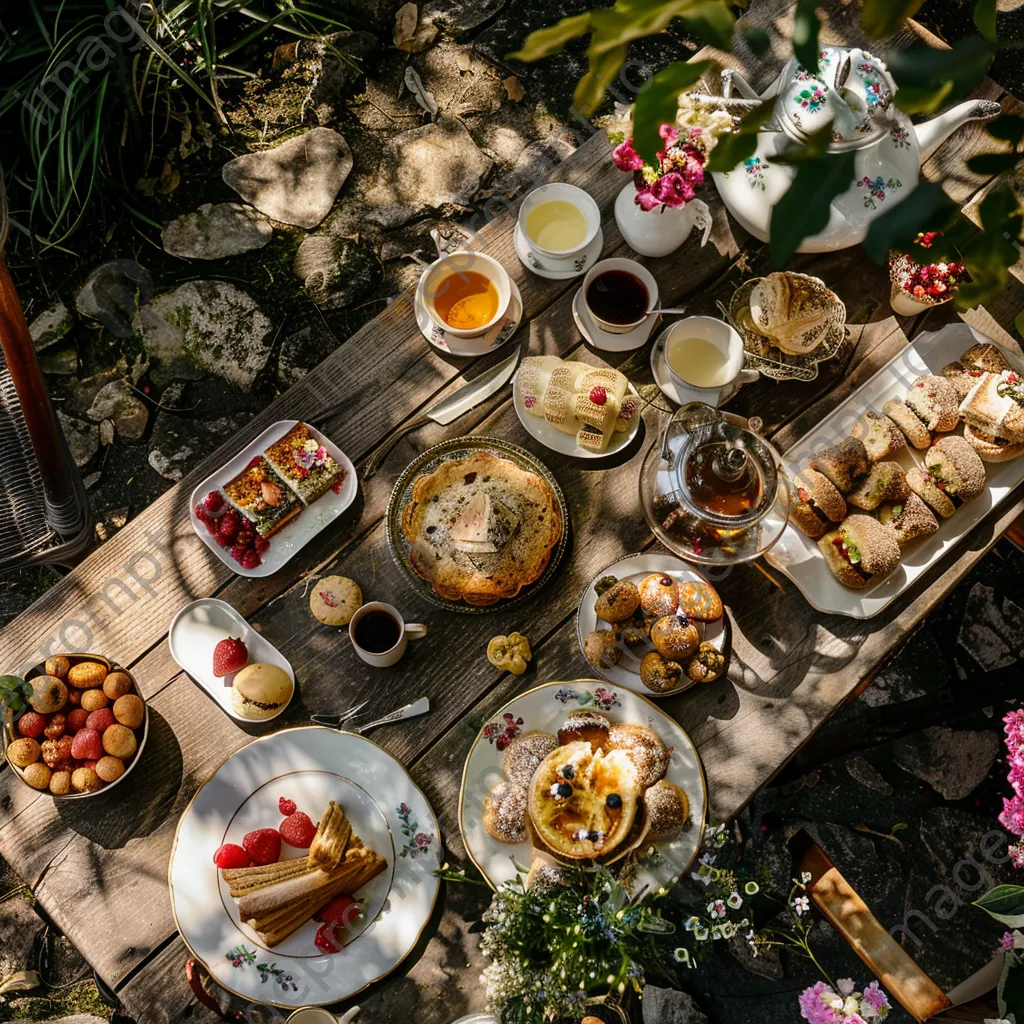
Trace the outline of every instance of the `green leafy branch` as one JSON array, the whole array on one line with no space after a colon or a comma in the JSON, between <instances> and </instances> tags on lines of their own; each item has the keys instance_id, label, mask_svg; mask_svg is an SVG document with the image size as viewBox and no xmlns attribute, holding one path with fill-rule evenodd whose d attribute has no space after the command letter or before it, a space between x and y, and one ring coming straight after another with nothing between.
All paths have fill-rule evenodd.
<instances>
[{"instance_id":1,"label":"green leafy branch","mask_svg":"<svg viewBox=\"0 0 1024 1024\"><path fill-rule=\"evenodd\" d=\"M31 684L21 677L10 675L0 676L0 704L16 713L27 707L29 698L33 693Z\"/></svg>"}]
</instances>

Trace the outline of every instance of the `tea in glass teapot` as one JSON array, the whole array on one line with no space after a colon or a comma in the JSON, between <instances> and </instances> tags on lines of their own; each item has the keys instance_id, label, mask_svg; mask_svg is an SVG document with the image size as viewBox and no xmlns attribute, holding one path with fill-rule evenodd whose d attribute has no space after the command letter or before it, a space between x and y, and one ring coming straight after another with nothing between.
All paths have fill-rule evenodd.
<instances>
[{"instance_id":1,"label":"tea in glass teapot","mask_svg":"<svg viewBox=\"0 0 1024 1024\"><path fill-rule=\"evenodd\" d=\"M804 239L799 252L816 252L839 249L857 244L864 240L871 222L905 198L918 183L920 166L954 130L973 120L988 119L1000 113L1000 103L987 100L967 100L916 126L893 102L897 87L884 62L867 51L856 47L825 46L820 50L817 69L806 69L793 57L762 97L734 70L723 71L724 96L731 99L734 89L745 100L762 101L775 97L774 117L762 127L754 154L728 172L714 172L713 179L726 208L745 229L764 242L769 240L772 210L789 188L797 168L776 161L777 157L800 146L810 136L831 123L830 152L854 152L855 171L849 187L832 200L829 220L822 232Z\"/></svg>"},{"instance_id":2,"label":"tea in glass teapot","mask_svg":"<svg viewBox=\"0 0 1024 1024\"><path fill-rule=\"evenodd\" d=\"M702 564L729 564L753 559L768 550L779 538L786 526L790 506L788 485L777 451L759 434L760 420L747 420L695 401L681 407L666 421L658 443L649 449L640 472L640 498L646 521L658 540L678 556Z\"/></svg>"}]
</instances>

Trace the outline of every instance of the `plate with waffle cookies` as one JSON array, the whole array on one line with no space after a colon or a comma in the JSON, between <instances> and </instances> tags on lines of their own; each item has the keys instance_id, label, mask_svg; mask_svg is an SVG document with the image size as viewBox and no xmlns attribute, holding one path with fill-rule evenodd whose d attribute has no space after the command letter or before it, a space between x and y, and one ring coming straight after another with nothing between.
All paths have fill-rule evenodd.
<instances>
[{"instance_id":1,"label":"plate with waffle cookies","mask_svg":"<svg viewBox=\"0 0 1024 1024\"><path fill-rule=\"evenodd\" d=\"M464 769L459 808L460 827L469 857L493 888L524 874L531 882L541 872L562 864L603 864L613 868L630 891L672 884L689 868L698 851L706 817L707 798L704 771L695 747L685 730L643 695L594 680L546 683L513 699L486 723L471 747Z\"/></svg>"},{"instance_id":2,"label":"plate with waffle cookies","mask_svg":"<svg viewBox=\"0 0 1024 1024\"><path fill-rule=\"evenodd\" d=\"M547 447L562 454L591 459L614 454L629 446L636 435L642 419L639 395L621 372L609 367L595 367L585 363L551 356L531 356L523 359L513 383L513 404L520 421L528 433Z\"/></svg>"},{"instance_id":3,"label":"plate with waffle cookies","mask_svg":"<svg viewBox=\"0 0 1024 1024\"><path fill-rule=\"evenodd\" d=\"M240 997L285 1008L333 1003L355 994L392 971L415 946L432 913L438 892L439 830L429 803L397 762L369 740L357 735L319 727L287 729L252 743L230 757L198 791L179 821L169 869L172 910L183 940L221 986Z\"/></svg>"},{"instance_id":4,"label":"plate with waffle cookies","mask_svg":"<svg viewBox=\"0 0 1024 1024\"><path fill-rule=\"evenodd\" d=\"M879 613L957 545L1024 479L1024 359L961 322L920 335L799 441L783 456L795 498L786 532L765 558L793 580L815 609L864 619Z\"/></svg>"},{"instance_id":5,"label":"plate with waffle cookies","mask_svg":"<svg viewBox=\"0 0 1024 1024\"><path fill-rule=\"evenodd\" d=\"M274 423L226 465L206 478L192 493L190 519L193 529L215 555L237 574L252 577L268 576L285 565L301 548L352 505L359 487L353 463L333 442L310 425L300 421L284 420Z\"/></svg>"}]
</instances>

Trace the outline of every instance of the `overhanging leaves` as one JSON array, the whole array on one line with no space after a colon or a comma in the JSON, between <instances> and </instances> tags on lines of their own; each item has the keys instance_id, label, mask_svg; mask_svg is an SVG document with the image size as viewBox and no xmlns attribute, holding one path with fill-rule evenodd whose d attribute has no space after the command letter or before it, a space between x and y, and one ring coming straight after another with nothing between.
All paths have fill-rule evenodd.
<instances>
[{"instance_id":1,"label":"overhanging leaves","mask_svg":"<svg viewBox=\"0 0 1024 1024\"><path fill-rule=\"evenodd\" d=\"M997 989L997 1002L1000 1018L1024 1021L1024 964L1016 952L1010 951L1005 956L1003 970Z\"/></svg>"},{"instance_id":2,"label":"overhanging leaves","mask_svg":"<svg viewBox=\"0 0 1024 1024\"><path fill-rule=\"evenodd\" d=\"M1024 886L1005 884L1000 884L991 889L972 904L999 920L1007 916L1013 916L1024 915Z\"/></svg>"},{"instance_id":3,"label":"overhanging leaves","mask_svg":"<svg viewBox=\"0 0 1024 1024\"><path fill-rule=\"evenodd\" d=\"M646 163L656 164L656 153L664 146L659 134L659 127L664 123L674 124L678 107L678 98L681 93L693 86L712 65L709 61L697 62L677 62L668 66L654 76L645 90L637 95L633 114L634 147Z\"/></svg>"},{"instance_id":4,"label":"overhanging leaves","mask_svg":"<svg viewBox=\"0 0 1024 1024\"><path fill-rule=\"evenodd\" d=\"M608 87L615 81L627 55L628 45L624 43L619 47L591 56L588 72L579 82L574 92L574 105L581 114L586 115L593 113L603 102Z\"/></svg>"},{"instance_id":5,"label":"overhanging leaves","mask_svg":"<svg viewBox=\"0 0 1024 1024\"><path fill-rule=\"evenodd\" d=\"M831 120L820 129L808 136L801 145L783 149L773 157L773 163L791 166L815 163L826 158L831 140L832 123Z\"/></svg>"},{"instance_id":6,"label":"overhanging leaves","mask_svg":"<svg viewBox=\"0 0 1024 1024\"><path fill-rule=\"evenodd\" d=\"M871 39L879 39L893 34L901 27L905 19L913 16L923 4L923 0L864 0L861 16L861 25Z\"/></svg>"},{"instance_id":7,"label":"overhanging leaves","mask_svg":"<svg viewBox=\"0 0 1024 1024\"><path fill-rule=\"evenodd\" d=\"M817 162L800 166L789 189L773 209L770 231L770 249L773 262L776 266L784 266L806 238L823 230L829 220L832 200L849 187L854 177L855 155L851 152L831 154Z\"/></svg>"},{"instance_id":8,"label":"overhanging leaves","mask_svg":"<svg viewBox=\"0 0 1024 1024\"><path fill-rule=\"evenodd\" d=\"M1023 211L1013 191L1008 188L997 188L984 197L977 211L983 230L974 234L964 246L964 255L972 280L959 289L956 300L962 305L977 305L987 300L1005 286L1009 279L1009 268L1018 261L1021 251L1018 244ZM997 906L996 898L1007 898L1013 894L998 892L1005 887L998 886L976 903L997 919L1002 920L991 908ZM1013 911L1021 919L1002 921L1012 927L1024 926L1024 901L1019 911Z\"/></svg>"},{"instance_id":9,"label":"overhanging leaves","mask_svg":"<svg viewBox=\"0 0 1024 1024\"><path fill-rule=\"evenodd\" d=\"M735 23L735 19L725 0L709 0L709 2L699 3L691 9L683 11L680 16L687 26L688 30L699 37L705 44L725 50L729 50Z\"/></svg>"},{"instance_id":10,"label":"overhanging leaves","mask_svg":"<svg viewBox=\"0 0 1024 1024\"><path fill-rule=\"evenodd\" d=\"M820 23L816 12L817 0L798 0L793 31L793 46L794 54L801 65L813 73L818 68L819 54L819 37Z\"/></svg>"},{"instance_id":11,"label":"overhanging leaves","mask_svg":"<svg viewBox=\"0 0 1024 1024\"><path fill-rule=\"evenodd\" d=\"M757 135L764 123L774 115L775 99L769 99L751 110L727 133L721 135L711 153L706 167L708 171L728 172L753 155L757 146Z\"/></svg>"},{"instance_id":12,"label":"overhanging leaves","mask_svg":"<svg viewBox=\"0 0 1024 1024\"><path fill-rule=\"evenodd\" d=\"M982 80L997 49L997 44L977 36L972 36L956 41L947 51L925 46L916 46L906 50L892 52L889 56L888 69L900 87L895 99L896 105L907 112L929 112L936 109L945 100L965 94ZM930 106L925 103L928 95L942 98Z\"/></svg>"},{"instance_id":13,"label":"overhanging leaves","mask_svg":"<svg viewBox=\"0 0 1024 1024\"><path fill-rule=\"evenodd\" d=\"M507 56L526 62L533 62L561 51L566 44L573 39L585 35L591 31L590 12L579 15L565 18L553 25L534 31L528 36L520 50Z\"/></svg>"},{"instance_id":14,"label":"overhanging leaves","mask_svg":"<svg viewBox=\"0 0 1024 1024\"><path fill-rule=\"evenodd\" d=\"M977 0L973 15L974 24L985 38L991 41L996 41L996 0Z\"/></svg>"},{"instance_id":15,"label":"overhanging leaves","mask_svg":"<svg viewBox=\"0 0 1024 1024\"><path fill-rule=\"evenodd\" d=\"M746 42L753 53L758 56L763 56L768 50L770 46L770 39L766 31L759 27L755 26L747 26L743 28L743 35Z\"/></svg>"},{"instance_id":16,"label":"overhanging leaves","mask_svg":"<svg viewBox=\"0 0 1024 1024\"><path fill-rule=\"evenodd\" d=\"M887 211L884 216L875 218L871 223L863 245L869 257L877 264L884 264L890 249L908 251L919 232L934 230L946 231L959 215L959 208L946 194L940 185L934 182L921 181L903 200Z\"/></svg>"}]
</instances>

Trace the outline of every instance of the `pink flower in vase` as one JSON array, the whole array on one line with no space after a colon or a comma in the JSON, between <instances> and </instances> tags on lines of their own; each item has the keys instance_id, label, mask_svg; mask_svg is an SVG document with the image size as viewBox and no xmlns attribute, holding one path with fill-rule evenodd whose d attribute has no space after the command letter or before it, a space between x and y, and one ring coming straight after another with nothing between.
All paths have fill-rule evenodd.
<instances>
[{"instance_id":1,"label":"pink flower in vase","mask_svg":"<svg viewBox=\"0 0 1024 1024\"><path fill-rule=\"evenodd\" d=\"M665 143L665 147L656 154L659 164L665 160L668 150L677 143L679 136L678 132L675 127L667 123L663 123L659 129L659 134Z\"/></svg>"},{"instance_id":2,"label":"pink flower in vase","mask_svg":"<svg viewBox=\"0 0 1024 1024\"><path fill-rule=\"evenodd\" d=\"M669 207L679 207L684 205L695 197L695 192L693 187L683 174L676 172L669 172L658 179L651 185L651 192L658 201Z\"/></svg>"},{"instance_id":3,"label":"pink flower in vase","mask_svg":"<svg viewBox=\"0 0 1024 1024\"><path fill-rule=\"evenodd\" d=\"M645 212L649 212L653 210L661 204L661 200L655 197L650 186L646 186L638 190L634 198L634 202L642 208Z\"/></svg>"},{"instance_id":4,"label":"pink flower in vase","mask_svg":"<svg viewBox=\"0 0 1024 1024\"><path fill-rule=\"evenodd\" d=\"M613 161L620 170L627 171L640 171L644 165L643 161L634 148L632 137L619 145L613 150Z\"/></svg>"}]
</instances>

